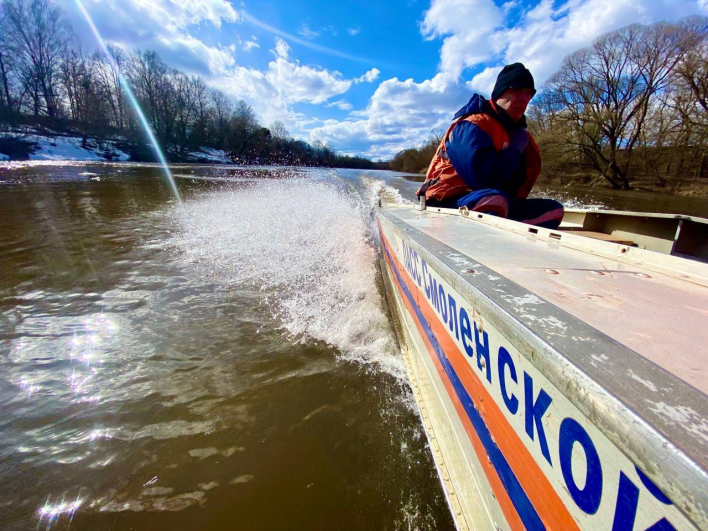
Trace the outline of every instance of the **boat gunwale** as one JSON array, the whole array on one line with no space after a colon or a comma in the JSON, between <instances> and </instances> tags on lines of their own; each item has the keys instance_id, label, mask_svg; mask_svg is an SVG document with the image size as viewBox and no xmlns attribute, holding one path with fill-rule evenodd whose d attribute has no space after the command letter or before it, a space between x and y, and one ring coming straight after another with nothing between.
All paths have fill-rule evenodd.
<instances>
[{"instance_id":1,"label":"boat gunwale","mask_svg":"<svg viewBox=\"0 0 708 531\"><path fill-rule=\"evenodd\" d=\"M564 208L565 213L582 214L603 214L628 217L640 217L652 219L673 220L681 221L682 220L708 225L708 218L705 218L683 214L652 213L648 212L629 211L609 210L598 208Z\"/></svg>"},{"instance_id":2,"label":"boat gunwale","mask_svg":"<svg viewBox=\"0 0 708 531\"><path fill-rule=\"evenodd\" d=\"M664 491L689 518L703 528L708 528L708 490L704 488L708 480L708 439L695 424L686 425L660 413L656 405L660 403L680 411L691 410L700 419L708 418L708 397L699 390L625 346L542 298L535 309L564 323L570 333L561 338L545 331L502 297L517 298L535 294L464 254L432 237L383 208L378 208L377 213L395 229L411 248L430 264L437 264L436 272L446 281L493 326L611 441L646 473L656 485ZM641 379L655 386L654 401L647 400L648 393L639 394L618 377L631 369ZM599 365L590 355L601 351L609 359ZM475 263L463 264L462 257ZM584 339L579 342L569 336Z\"/></svg>"},{"instance_id":3,"label":"boat gunwale","mask_svg":"<svg viewBox=\"0 0 708 531\"><path fill-rule=\"evenodd\" d=\"M629 264L639 266L708 288L708 264L704 262L685 258L681 256L669 255L658 252L617 243L590 238L560 229L556 230L539 227L487 214L469 211L465 208L455 209L434 207L421 211L411 205L390 205L396 208L459 217L536 239ZM596 213L593 211L579 211L575 212Z\"/></svg>"}]
</instances>

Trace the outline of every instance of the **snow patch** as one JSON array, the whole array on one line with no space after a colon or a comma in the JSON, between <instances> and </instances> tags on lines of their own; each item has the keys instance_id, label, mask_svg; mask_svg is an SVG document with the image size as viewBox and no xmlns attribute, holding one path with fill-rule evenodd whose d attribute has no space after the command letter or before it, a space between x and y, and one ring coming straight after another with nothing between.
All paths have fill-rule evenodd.
<instances>
[{"instance_id":1,"label":"snow patch","mask_svg":"<svg viewBox=\"0 0 708 531\"><path fill-rule=\"evenodd\" d=\"M228 164L232 163L231 159L227 156L225 151L207 147L202 147L197 151L189 152L188 157L196 161L205 161L211 163Z\"/></svg>"},{"instance_id":2,"label":"snow patch","mask_svg":"<svg viewBox=\"0 0 708 531\"><path fill-rule=\"evenodd\" d=\"M101 148L92 142L85 142L81 137L70 137L50 136L35 134L28 134L21 130L22 136L18 138L17 132L9 133L0 133L0 138L5 137L17 138L22 141L34 144L34 150L29 156L29 160L46 161L113 161L124 162L130 160L130 156L116 147L114 142L109 141L104 143L105 148ZM4 154L0 154L0 160L10 160L10 157Z\"/></svg>"},{"instance_id":3,"label":"snow patch","mask_svg":"<svg viewBox=\"0 0 708 531\"><path fill-rule=\"evenodd\" d=\"M37 150L29 156L30 160L104 160L104 157L99 157L96 153L80 146L81 140L77 138L60 138L52 139L48 138L36 137Z\"/></svg>"}]
</instances>

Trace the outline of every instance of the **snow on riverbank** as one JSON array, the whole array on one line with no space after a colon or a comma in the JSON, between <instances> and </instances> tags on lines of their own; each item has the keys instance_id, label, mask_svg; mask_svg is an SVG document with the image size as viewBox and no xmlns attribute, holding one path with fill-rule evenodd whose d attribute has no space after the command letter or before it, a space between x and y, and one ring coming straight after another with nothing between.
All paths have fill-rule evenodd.
<instances>
[{"instance_id":1,"label":"snow on riverbank","mask_svg":"<svg viewBox=\"0 0 708 531\"><path fill-rule=\"evenodd\" d=\"M87 160L104 161L109 160L122 162L130 160L130 156L110 143L106 143L105 147L102 149L95 145L91 146L86 143L86 147L82 147L82 139L75 137L57 137L53 138L45 137L37 137L37 149L34 153L30 155L30 160Z\"/></svg>"},{"instance_id":2,"label":"snow on riverbank","mask_svg":"<svg viewBox=\"0 0 708 531\"><path fill-rule=\"evenodd\" d=\"M84 142L81 137L50 136L35 134L0 133L0 140L21 142L29 146L29 160L48 161L117 161L122 162L130 160L130 156L116 147L114 142L105 142L101 147L92 141ZM0 160L11 160L10 155L0 153Z\"/></svg>"},{"instance_id":3,"label":"snow on riverbank","mask_svg":"<svg viewBox=\"0 0 708 531\"><path fill-rule=\"evenodd\" d=\"M68 161L125 162L131 160L130 155L119 149L115 142L109 141L102 142L100 146L93 140L85 141L80 137L44 135L26 129L8 133L0 133L0 141L24 143L27 147L24 152L30 161ZM206 147L175 158L186 162L220 164L232 164L231 159L227 156L225 151ZM13 156L0 152L0 161L8 161L13 160ZM16 150L11 149L10 153L16 154ZM2 149L2 142L0 142L0 149Z\"/></svg>"},{"instance_id":4,"label":"snow on riverbank","mask_svg":"<svg viewBox=\"0 0 708 531\"><path fill-rule=\"evenodd\" d=\"M206 147L202 147L199 151L190 152L188 156L196 162L204 162L220 164L232 164L232 161L227 156L225 151Z\"/></svg>"}]
</instances>

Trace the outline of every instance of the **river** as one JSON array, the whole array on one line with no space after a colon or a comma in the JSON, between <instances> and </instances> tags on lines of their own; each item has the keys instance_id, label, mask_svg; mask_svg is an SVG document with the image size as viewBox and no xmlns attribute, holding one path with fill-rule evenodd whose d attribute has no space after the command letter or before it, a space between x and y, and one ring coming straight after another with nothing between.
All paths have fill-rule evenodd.
<instances>
[{"instance_id":1,"label":"river","mask_svg":"<svg viewBox=\"0 0 708 531\"><path fill-rule=\"evenodd\" d=\"M376 231L370 207L382 196L399 201L412 200L417 179L393 172L319 169L250 169L189 165L172 167L183 202L176 201L155 165L8 164L0 169L0 428L0 529L18 529L244 529L441 530L454 529L418 417L386 311L377 264ZM540 190L572 204L600 204L613 208L612 196L575 196L566 190ZM624 208L645 210L642 197ZM705 199L689 205L705 212ZM660 208L669 212L683 207L675 204Z\"/></svg>"}]
</instances>

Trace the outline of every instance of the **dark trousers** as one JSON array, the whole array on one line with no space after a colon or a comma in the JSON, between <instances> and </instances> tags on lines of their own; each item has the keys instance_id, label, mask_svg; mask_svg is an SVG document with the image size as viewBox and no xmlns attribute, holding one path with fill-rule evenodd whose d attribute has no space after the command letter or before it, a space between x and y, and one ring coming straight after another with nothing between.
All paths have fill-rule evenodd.
<instances>
[{"instance_id":1,"label":"dark trousers","mask_svg":"<svg viewBox=\"0 0 708 531\"><path fill-rule=\"evenodd\" d=\"M433 201L427 202L431 207L455 208L466 207L471 211L495 215L529 224L551 229L556 229L562 221L564 210L562 204L555 200L538 198L517 200L511 199L501 191L493 189L484 189L469 193L459 198L439 203Z\"/></svg>"}]
</instances>

